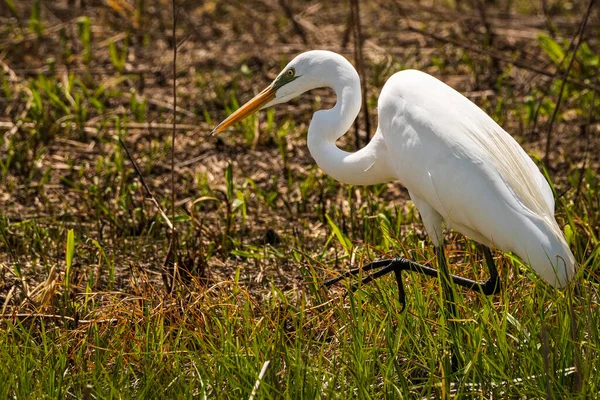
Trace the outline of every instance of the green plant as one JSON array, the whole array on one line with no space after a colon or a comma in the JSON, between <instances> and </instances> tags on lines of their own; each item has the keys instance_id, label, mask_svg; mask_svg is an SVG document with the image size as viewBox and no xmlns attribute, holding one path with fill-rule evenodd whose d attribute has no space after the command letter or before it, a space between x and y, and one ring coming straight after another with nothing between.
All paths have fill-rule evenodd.
<instances>
[{"instance_id":1,"label":"green plant","mask_svg":"<svg viewBox=\"0 0 600 400\"><path fill-rule=\"evenodd\" d=\"M29 21L29 27L30 31L38 35L42 35L43 31L43 23L41 17L40 0L35 0L32 5L31 13ZM6 3L11 10L15 10L14 4L12 1ZM13 12L16 14L16 11Z\"/></svg>"},{"instance_id":2,"label":"green plant","mask_svg":"<svg viewBox=\"0 0 600 400\"><path fill-rule=\"evenodd\" d=\"M92 58L92 29L91 20L88 16L84 16L77 19L78 32L79 38L83 46L83 62L87 64L91 62Z\"/></svg>"},{"instance_id":3,"label":"green plant","mask_svg":"<svg viewBox=\"0 0 600 400\"><path fill-rule=\"evenodd\" d=\"M127 59L128 52L129 48L129 40L127 36L122 42L120 46L116 43L110 39L108 46L110 57L111 62L117 71L123 73Z\"/></svg>"}]
</instances>

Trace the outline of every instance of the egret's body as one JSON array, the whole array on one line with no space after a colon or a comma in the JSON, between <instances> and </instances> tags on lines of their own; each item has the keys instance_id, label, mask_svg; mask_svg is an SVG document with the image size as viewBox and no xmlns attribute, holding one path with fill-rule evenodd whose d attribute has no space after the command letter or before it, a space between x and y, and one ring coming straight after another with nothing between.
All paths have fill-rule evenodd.
<instances>
[{"instance_id":1,"label":"egret's body","mask_svg":"<svg viewBox=\"0 0 600 400\"><path fill-rule=\"evenodd\" d=\"M343 56L327 51L310 51L297 56L268 88L218 126L214 132L218 132L257 109L284 102L313 88L332 87L338 97L333 109L316 111L308 130L308 147L317 164L328 174L345 184L368 185L398 180L405 186L419 211L428 234L437 249L443 246L442 223L486 246L514 252L533 268L539 275L553 286L563 287L574 273L574 258L554 217L554 198L548 183L529 157L513 138L477 106L453 89L430 75L414 70L398 72L390 78L382 89L378 104L379 124L375 135L366 147L354 153L345 152L336 146L336 140L348 131L359 112L361 105L360 81L355 69Z\"/></svg>"}]
</instances>

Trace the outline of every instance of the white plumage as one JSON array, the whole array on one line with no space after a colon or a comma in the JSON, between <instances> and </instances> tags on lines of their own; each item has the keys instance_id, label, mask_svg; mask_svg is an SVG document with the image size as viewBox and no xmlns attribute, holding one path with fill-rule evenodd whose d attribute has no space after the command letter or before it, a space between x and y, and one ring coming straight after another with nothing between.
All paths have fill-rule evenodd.
<instances>
[{"instance_id":1,"label":"white plumage","mask_svg":"<svg viewBox=\"0 0 600 400\"><path fill-rule=\"evenodd\" d=\"M482 110L458 92L430 75L414 70L407 70L396 73L387 81L381 92L378 103L379 123L376 133L368 145L355 153L347 153L336 146L336 140L348 131L361 107L360 81L355 69L344 57L330 51L310 51L300 55L288 64L272 85L219 125L213 132L219 132L255 110L287 101L313 88L330 86L337 94L337 104L331 109L314 113L308 132L308 147L317 164L328 174L340 181L348 184L367 185L397 180L405 186L420 213L426 229L435 246L443 246L442 220L449 227L487 246L514 252L552 286L563 287L574 273L575 260L554 217L554 199L550 187L532 160L512 137Z\"/></svg>"}]
</instances>

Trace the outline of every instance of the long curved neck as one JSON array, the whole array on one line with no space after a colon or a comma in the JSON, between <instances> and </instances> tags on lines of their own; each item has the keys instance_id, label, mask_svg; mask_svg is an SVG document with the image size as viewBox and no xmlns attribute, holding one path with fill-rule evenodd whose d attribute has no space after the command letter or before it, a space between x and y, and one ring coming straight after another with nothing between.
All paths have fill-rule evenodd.
<instances>
[{"instance_id":1,"label":"long curved neck","mask_svg":"<svg viewBox=\"0 0 600 400\"><path fill-rule=\"evenodd\" d=\"M323 171L337 180L347 184L362 185L369 185L387 182L394 179L392 175L388 158L387 147L379 129L367 146L354 153L343 151L336 146L336 141L349 130L360 110L361 104L361 92L359 76L349 62L347 65L338 65L338 73L331 79L324 78L324 85L333 88L337 97L337 103L332 109L317 111L314 115L308 130L308 147L312 156Z\"/></svg>"}]
</instances>

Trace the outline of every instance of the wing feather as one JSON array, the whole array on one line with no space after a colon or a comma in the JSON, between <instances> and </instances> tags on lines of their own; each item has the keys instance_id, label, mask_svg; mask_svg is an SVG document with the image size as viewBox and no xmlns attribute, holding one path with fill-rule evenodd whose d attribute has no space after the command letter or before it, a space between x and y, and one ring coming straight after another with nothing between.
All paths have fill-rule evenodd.
<instances>
[{"instance_id":1,"label":"wing feather","mask_svg":"<svg viewBox=\"0 0 600 400\"><path fill-rule=\"evenodd\" d=\"M387 93L382 92L381 98L398 96L404 101L406 106L419 108L422 113L428 114L426 120L433 124L430 131L458 151L469 151L466 156L483 160L491 164L522 204L533 213L544 219L559 234L560 230L554 218L554 198L550 186L535 164L513 137L477 106L458 92L430 75L414 70L407 70L396 74L388 81L391 85ZM380 115L386 111L380 109Z\"/></svg>"},{"instance_id":2,"label":"wing feather","mask_svg":"<svg viewBox=\"0 0 600 400\"><path fill-rule=\"evenodd\" d=\"M491 244L506 251L513 251L526 261L545 279L553 285L562 286L574 272L574 258L554 217L554 199L549 184L531 159L514 139L478 107L453 89L434 78L421 72L409 70L394 74L382 89L378 105L381 129L389 151L390 162L400 180L414 196L425 202L443 218L449 226L483 243Z\"/></svg>"}]
</instances>

